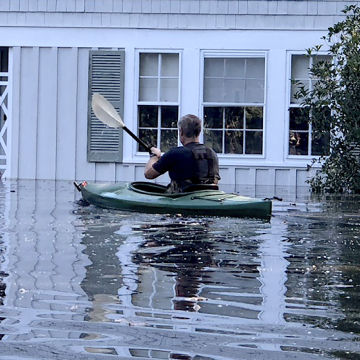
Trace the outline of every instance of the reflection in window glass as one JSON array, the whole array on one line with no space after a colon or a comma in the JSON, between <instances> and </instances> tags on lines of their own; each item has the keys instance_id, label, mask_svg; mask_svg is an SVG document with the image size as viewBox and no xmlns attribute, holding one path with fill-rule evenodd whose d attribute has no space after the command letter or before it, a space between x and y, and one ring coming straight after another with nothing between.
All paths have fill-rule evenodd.
<instances>
[{"instance_id":1,"label":"reflection in window glass","mask_svg":"<svg viewBox=\"0 0 360 360\"><path fill-rule=\"evenodd\" d=\"M145 143L159 148L164 152L178 144L178 133L177 129L178 113L178 106L159 106L147 105L138 107L139 121L139 136ZM143 151L145 150L139 146L139 151Z\"/></svg>"},{"instance_id":2,"label":"reflection in window glass","mask_svg":"<svg viewBox=\"0 0 360 360\"><path fill-rule=\"evenodd\" d=\"M204 128L215 129L223 128L223 123L222 108L214 107L209 107L204 109Z\"/></svg>"},{"instance_id":3,"label":"reflection in window glass","mask_svg":"<svg viewBox=\"0 0 360 360\"><path fill-rule=\"evenodd\" d=\"M175 128L177 131L178 113L178 108L175 106L162 106L161 109L161 127L164 128Z\"/></svg>"},{"instance_id":4,"label":"reflection in window glass","mask_svg":"<svg viewBox=\"0 0 360 360\"><path fill-rule=\"evenodd\" d=\"M213 149L215 152L220 153L222 152L222 131L216 131L205 129L204 130L204 141L205 145Z\"/></svg>"},{"instance_id":5,"label":"reflection in window glass","mask_svg":"<svg viewBox=\"0 0 360 360\"><path fill-rule=\"evenodd\" d=\"M303 108L290 108L290 130L308 130L309 128L309 113L307 109Z\"/></svg>"},{"instance_id":6,"label":"reflection in window glass","mask_svg":"<svg viewBox=\"0 0 360 360\"><path fill-rule=\"evenodd\" d=\"M204 107L204 139L205 143L210 144L216 152L227 154L262 154L263 144L263 107ZM218 129L216 132L212 129ZM260 131L253 131L257 129Z\"/></svg>"},{"instance_id":7,"label":"reflection in window glass","mask_svg":"<svg viewBox=\"0 0 360 360\"><path fill-rule=\"evenodd\" d=\"M146 144L150 146L151 147L156 146L157 142L157 130L155 129L139 129L139 138ZM138 151L145 151L140 145Z\"/></svg>"},{"instance_id":8,"label":"reflection in window glass","mask_svg":"<svg viewBox=\"0 0 360 360\"><path fill-rule=\"evenodd\" d=\"M233 108L228 107L230 108L225 108L225 125L227 129L243 129L244 125L244 108L242 107L231 107Z\"/></svg>"},{"instance_id":9,"label":"reflection in window glass","mask_svg":"<svg viewBox=\"0 0 360 360\"><path fill-rule=\"evenodd\" d=\"M263 108L261 107L246 107L246 127L249 129L262 129L263 127Z\"/></svg>"},{"instance_id":10,"label":"reflection in window glass","mask_svg":"<svg viewBox=\"0 0 360 360\"><path fill-rule=\"evenodd\" d=\"M329 153L330 143L330 132L323 132L325 133L317 134L312 134L312 155L316 155L318 156Z\"/></svg>"},{"instance_id":11,"label":"reflection in window glass","mask_svg":"<svg viewBox=\"0 0 360 360\"><path fill-rule=\"evenodd\" d=\"M245 153L248 154L262 154L263 135L263 131L247 131L246 134L246 140L245 142L246 146Z\"/></svg>"},{"instance_id":12,"label":"reflection in window glass","mask_svg":"<svg viewBox=\"0 0 360 360\"><path fill-rule=\"evenodd\" d=\"M231 131L226 131L225 136L225 153L228 154L242 154L243 152L243 132Z\"/></svg>"},{"instance_id":13,"label":"reflection in window glass","mask_svg":"<svg viewBox=\"0 0 360 360\"><path fill-rule=\"evenodd\" d=\"M139 126L142 127L157 127L158 112L158 108L153 106L139 106Z\"/></svg>"},{"instance_id":14,"label":"reflection in window glass","mask_svg":"<svg viewBox=\"0 0 360 360\"><path fill-rule=\"evenodd\" d=\"M161 133L161 142L160 147L163 152L165 152L169 150L171 148L175 146L176 146L178 139L178 133L177 129L175 130L162 130Z\"/></svg>"}]
</instances>

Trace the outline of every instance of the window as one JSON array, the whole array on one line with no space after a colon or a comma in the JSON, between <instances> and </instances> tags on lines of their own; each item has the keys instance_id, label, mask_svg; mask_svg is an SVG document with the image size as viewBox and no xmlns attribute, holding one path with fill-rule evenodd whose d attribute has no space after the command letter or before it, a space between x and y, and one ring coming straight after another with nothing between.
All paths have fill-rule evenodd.
<instances>
[{"instance_id":1,"label":"window","mask_svg":"<svg viewBox=\"0 0 360 360\"><path fill-rule=\"evenodd\" d=\"M143 141L151 146L155 146L165 152L178 144L178 138L177 123L179 115L179 65L180 61L178 53L139 53L139 84L138 107L138 124L139 136ZM139 152L144 149L138 148Z\"/></svg>"},{"instance_id":2,"label":"window","mask_svg":"<svg viewBox=\"0 0 360 360\"><path fill-rule=\"evenodd\" d=\"M209 55L204 58L204 76L203 95L204 141L206 145L211 147L218 153L226 154L257 155L263 154L263 144L265 93L265 59L264 55L256 57L213 57Z\"/></svg>"},{"instance_id":3,"label":"window","mask_svg":"<svg viewBox=\"0 0 360 360\"><path fill-rule=\"evenodd\" d=\"M315 57L312 57L304 55L291 55L291 88L289 114L289 146L288 155L303 155L307 156L314 155L320 155L328 153L329 145L329 133L321 134L320 135L313 133L312 125L309 121L309 111L300 105L302 99L296 99L295 95L299 88L300 84L304 85L306 89L312 90L316 82L316 79L311 77L309 70L312 66L314 62L322 60L330 60L330 56L324 55L319 55ZM328 109L324 109L324 111L329 111Z\"/></svg>"}]
</instances>

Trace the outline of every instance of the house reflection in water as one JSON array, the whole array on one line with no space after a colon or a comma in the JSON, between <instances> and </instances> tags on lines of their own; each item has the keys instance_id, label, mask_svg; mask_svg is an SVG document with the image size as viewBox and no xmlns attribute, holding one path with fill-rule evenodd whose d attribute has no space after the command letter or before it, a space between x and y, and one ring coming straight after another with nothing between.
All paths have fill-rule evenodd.
<instances>
[{"instance_id":1,"label":"house reflection in water","mask_svg":"<svg viewBox=\"0 0 360 360\"><path fill-rule=\"evenodd\" d=\"M152 309L196 311L205 313L258 320L260 316L265 319L268 313L266 309L267 301L271 298L273 308L275 297L284 293L286 261L282 262L277 253L274 258L274 252L280 249L270 249L277 244L267 245L256 233L243 235L240 229L220 229L207 221L177 219L166 223L147 223L134 226L117 253L121 264L124 286L119 289L120 301L129 306L129 311L132 306ZM275 314L278 322L282 314ZM119 230L120 234L127 231Z\"/></svg>"},{"instance_id":2,"label":"house reflection in water","mask_svg":"<svg viewBox=\"0 0 360 360\"><path fill-rule=\"evenodd\" d=\"M134 253L131 261L140 269L141 279L138 285L137 294L150 294L151 304L146 302L146 297L134 295L132 299L134 305L162 309L196 311L200 309L198 302L203 300L199 295L206 276L206 269L215 266L213 256L214 247L209 236L209 229L206 222L202 223L195 221L180 220L175 222L165 223L159 225L151 224L140 225L138 229L142 232L143 242ZM123 259L120 249L118 253L121 262ZM167 284L166 289L163 284Z\"/></svg>"},{"instance_id":3,"label":"house reflection in water","mask_svg":"<svg viewBox=\"0 0 360 360\"><path fill-rule=\"evenodd\" d=\"M81 285L84 290L95 303L99 302L97 311L106 313L101 303L119 303L125 306L124 312L131 316L137 316L140 308L150 310L154 309L166 311L179 310L236 317L246 319L269 321L282 321L283 316L281 310L285 288L287 262L283 243L279 241L276 234L258 234L247 226L246 235L238 228L221 228L218 223L214 226L209 219L161 218L155 216L155 220L131 221L126 219L102 226L88 227L81 242L86 246L85 253L93 263L87 267L87 274ZM274 307L278 307L279 311L274 314ZM91 318L100 316L92 314Z\"/></svg>"}]
</instances>

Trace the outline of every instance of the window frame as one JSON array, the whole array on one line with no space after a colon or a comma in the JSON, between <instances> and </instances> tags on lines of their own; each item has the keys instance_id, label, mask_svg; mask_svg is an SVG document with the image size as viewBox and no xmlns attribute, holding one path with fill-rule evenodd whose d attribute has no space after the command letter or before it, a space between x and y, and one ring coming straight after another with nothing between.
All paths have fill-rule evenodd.
<instances>
[{"instance_id":1,"label":"window frame","mask_svg":"<svg viewBox=\"0 0 360 360\"><path fill-rule=\"evenodd\" d=\"M286 127L285 129L286 133L284 150L285 152L285 158L291 160L298 159L296 160L312 159L319 156L312 154L312 134L313 132L312 127L312 123L308 123L309 128L305 131L301 129L299 132L308 132L308 146L307 144L308 151L307 155L295 154L290 154L290 108L301 108L300 103L291 103L292 97L292 60L293 56L300 56L309 57L306 51L287 51L287 77L286 92L287 94L285 119ZM321 51L315 55L310 56L309 63L309 70L314 62L313 61L314 56L327 56L329 52ZM309 81L309 90L311 90L313 86L313 81L310 76L305 80Z\"/></svg>"},{"instance_id":2,"label":"window frame","mask_svg":"<svg viewBox=\"0 0 360 360\"><path fill-rule=\"evenodd\" d=\"M135 50L135 91L134 104L135 112L134 112L136 120L135 124L136 130L137 135L139 135L139 106L157 106L159 110L163 106L178 106L178 118L180 118L181 110L181 95L182 77L182 73L183 51L180 49L153 49L139 48ZM141 54L177 54L179 61L178 88L178 99L176 102L160 101L139 101L140 91L140 60ZM158 144L148 144L151 146L159 147L159 144L161 144L161 130L168 130L168 128L161 128L161 120L160 111L158 112L157 127L157 134ZM146 151L136 146L134 156L146 154ZM181 145L180 142L179 137L177 137L177 146ZM160 88L157 88L158 92L160 91Z\"/></svg>"},{"instance_id":3,"label":"window frame","mask_svg":"<svg viewBox=\"0 0 360 360\"><path fill-rule=\"evenodd\" d=\"M267 78L268 56L268 51L258 50L260 51L231 51L201 50L201 65L199 88L200 109L201 113L200 117L203 118L204 114L204 109L207 107L217 107L221 108L232 107L243 107L244 109L247 107L262 107L263 111L262 143L262 154L241 154L217 153L218 156L225 159L266 159L266 128L267 120L266 122L267 106ZM217 58L221 59L228 58L259 58L264 59L264 96L263 103L244 103L208 102L204 102L204 86L205 64L205 58ZM204 131L202 131L200 141L204 141ZM246 133L246 129L242 131L245 136ZM226 128L222 128L223 132L225 132Z\"/></svg>"}]
</instances>

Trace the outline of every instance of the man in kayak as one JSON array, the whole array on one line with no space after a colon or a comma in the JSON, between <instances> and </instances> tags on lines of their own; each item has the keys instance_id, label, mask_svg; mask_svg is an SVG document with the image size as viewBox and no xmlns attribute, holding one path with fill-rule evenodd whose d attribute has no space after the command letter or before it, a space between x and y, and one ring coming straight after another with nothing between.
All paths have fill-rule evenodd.
<instances>
[{"instance_id":1,"label":"man in kayak","mask_svg":"<svg viewBox=\"0 0 360 360\"><path fill-rule=\"evenodd\" d=\"M183 146L172 148L161 156L161 150L152 146L150 158L145 167L144 175L148 179L154 179L168 171L171 182L168 187L168 193L182 192L188 187L193 184L207 184L217 185L220 178L218 158L214 150L200 143L199 138L201 130L201 120L195 115L188 114L184 116L179 120L178 125L180 140Z\"/></svg>"}]
</instances>

